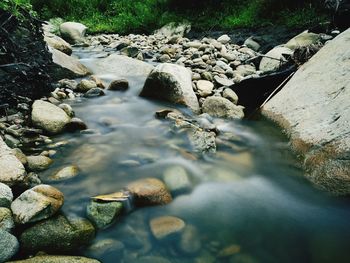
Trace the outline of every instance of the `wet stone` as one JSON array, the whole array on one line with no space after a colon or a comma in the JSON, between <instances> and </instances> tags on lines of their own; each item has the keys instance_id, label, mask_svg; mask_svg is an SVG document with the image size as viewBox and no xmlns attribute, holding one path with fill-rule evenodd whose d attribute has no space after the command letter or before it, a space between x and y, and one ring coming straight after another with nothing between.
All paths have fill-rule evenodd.
<instances>
[{"instance_id":1,"label":"wet stone","mask_svg":"<svg viewBox=\"0 0 350 263\"><path fill-rule=\"evenodd\" d=\"M129 89L129 82L125 79L119 79L121 80L116 80L112 81L108 88L109 90L116 91L125 91Z\"/></svg>"},{"instance_id":2,"label":"wet stone","mask_svg":"<svg viewBox=\"0 0 350 263\"><path fill-rule=\"evenodd\" d=\"M48 158L49 157L38 155L40 156L27 156L28 166L28 168L32 171L42 171L48 169L49 166L53 163L52 159Z\"/></svg>"},{"instance_id":3,"label":"wet stone","mask_svg":"<svg viewBox=\"0 0 350 263\"><path fill-rule=\"evenodd\" d=\"M87 216L90 220L92 222L96 225L97 228L102 229L107 227L113 223L121 213L123 208L123 206L121 202L103 202L91 201L89 205L87 207Z\"/></svg>"},{"instance_id":4,"label":"wet stone","mask_svg":"<svg viewBox=\"0 0 350 263\"><path fill-rule=\"evenodd\" d=\"M163 178L163 179L166 185L171 192L175 194L180 193L182 193L190 190L192 186L188 175L186 171L183 167L179 166L173 166L168 168L164 171Z\"/></svg>"},{"instance_id":5,"label":"wet stone","mask_svg":"<svg viewBox=\"0 0 350 263\"><path fill-rule=\"evenodd\" d=\"M77 176L79 172L79 168L77 166L73 165L72 166L68 166L63 168L57 172L57 173L50 177L50 179L55 180L63 180L70 179Z\"/></svg>"},{"instance_id":6,"label":"wet stone","mask_svg":"<svg viewBox=\"0 0 350 263\"><path fill-rule=\"evenodd\" d=\"M170 216L162 216L164 217L159 217L155 218L150 221L150 225L151 231L154 237L159 240L166 238L175 234L179 234L180 233L184 230L185 226L185 222L181 219L176 217Z\"/></svg>"}]
</instances>

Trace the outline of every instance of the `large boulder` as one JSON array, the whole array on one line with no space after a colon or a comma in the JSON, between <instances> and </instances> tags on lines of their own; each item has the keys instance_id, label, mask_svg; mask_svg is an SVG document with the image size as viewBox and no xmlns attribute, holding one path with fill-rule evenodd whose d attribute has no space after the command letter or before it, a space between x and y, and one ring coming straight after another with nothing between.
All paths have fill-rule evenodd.
<instances>
[{"instance_id":1,"label":"large boulder","mask_svg":"<svg viewBox=\"0 0 350 263\"><path fill-rule=\"evenodd\" d=\"M58 80L66 78L74 78L83 77L87 75L91 74L90 71L75 58L64 53L56 49L49 47L49 51L51 52L53 61L55 65L52 71L52 75L54 79Z\"/></svg>"},{"instance_id":2,"label":"large boulder","mask_svg":"<svg viewBox=\"0 0 350 263\"><path fill-rule=\"evenodd\" d=\"M97 260L84 257L76 256L58 256L44 255L40 255L27 259L23 260L11 261L7 263L99 263L101 262Z\"/></svg>"},{"instance_id":3,"label":"large boulder","mask_svg":"<svg viewBox=\"0 0 350 263\"><path fill-rule=\"evenodd\" d=\"M191 72L183 66L173 64L165 63L159 65L150 73L142 90L140 96L152 98L167 101L172 103L181 104L187 106L197 113L199 110L199 104L196 96L192 88L192 81Z\"/></svg>"},{"instance_id":4,"label":"large boulder","mask_svg":"<svg viewBox=\"0 0 350 263\"><path fill-rule=\"evenodd\" d=\"M17 252L19 248L19 243L16 237L6 231L0 230L0 262L6 262L14 256Z\"/></svg>"},{"instance_id":5,"label":"large boulder","mask_svg":"<svg viewBox=\"0 0 350 263\"><path fill-rule=\"evenodd\" d=\"M64 53L68 55L71 55L72 53L72 48L70 44L61 38L53 34L49 33L45 33L44 38L45 41L48 45L49 46Z\"/></svg>"},{"instance_id":6,"label":"large boulder","mask_svg":"<svg viewBox=\"0 0 350 263\"><path fill-rule=\"evenodd\" d=\"M64 22L66 23L62 23L59 28L61 35L64 39L73 44L77 44L82 43L84 42L84 38L87 28L86 26L80 23L72 22Z\"/></svg>"},{"instance_id":7,"label":"large boulder","mask_svg":"<svg viewBox=\"0 0 350 263\"><path fill-rule=\"evenodd\" d=\"M65 111L58 107L48 102L40 100L36 100L32 107L32 116L31 116L33 124L38 127L43 129L48 132L54 134L62 132L67 124L70 122L70 118Z\"/></svg>"},{"instance_id":8,"label":"large boulder","mask_svg":"<svg viewBox=\"0 0 350 263\"><path fill-rule=\"evenodd\" d=\"M42 220L50 217L56 213L62 206L64 201L64 197L62 193L57 189L51 186L47 185L39 185L22 193L17 199L15 199L11 205L11 209L13 213L15 221L20 224L30 223Z\"/></svg>"},{"instance_id":9,"label":"large boulder","mask_svg":"<svg viewBox=\"0 0 350 263\"><path fill-rule=\"evenodd\" d=\"M92 224L87 219L65 217L61 215L38 223L37 224L25 230L19 238L22 250L28 253L35 253L39 251L43 251L49 253L62 253L72 251L74 251L82 246L88 245L92 241L95 236L95 230Z\"/></svg>"},{"instance_id":10,"label":"large boulder","mask_svg":"<svg viewBox=\"0 0 350 263\"><path fill-rule=\"evenodd\" d=\"M287 132L291 139L291 144L296 151L304 155L307 177L319 187L337 194L350 195L350 109L349 105L350 97L350 84L349 80L350 70L350 29L348 29L326 45L319 52L300 68L286 86L263 107L263 114L277 123Z\"/></svg>"},{"instance_id":11,"label":"large boulder","mask_svg":"<svg viewBox=\"0 0 350 263\"><path fill-rule=\"evenodd\" d=\"M318 34L305 31L298 35L293 38L287 42L284 46L294 51L298 48L307 47L317 43L321 41L321 36Z\"/></svg>"},{"instance_id":12,"label":"large boulder","mask_svg":"<svg viewBox=\"0 0 350 263\"><path fill-rule=\"evenodd\" d=\"M18 184L23 183L24 179L25 179L26 173L25 169L23 165L15 156L11 150L0 137L0 183L7 184L5 185L12 186Z\"/></svg>"}]
</instances>

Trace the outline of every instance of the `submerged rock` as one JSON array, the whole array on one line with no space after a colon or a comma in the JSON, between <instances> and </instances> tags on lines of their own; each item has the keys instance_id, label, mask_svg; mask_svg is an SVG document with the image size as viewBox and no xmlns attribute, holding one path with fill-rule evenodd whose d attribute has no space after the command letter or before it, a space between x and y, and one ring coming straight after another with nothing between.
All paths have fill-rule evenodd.
<instances>
[{"instance_id":1,"label":"submerged rock","mask_svg":"<svg viewBox=\"0 0 350 263\"><path fill-rule=\"evenodd\" d=\"M39 251L43 251L47 253L63 253L71 251L74 251L82 246L88 245L92 241L95 236L95 230L92 224L87 219L65 217L61 215L57 216L57 217L40 222L24 231L20 237L21 248L28 253L35 253Z\"/></svg>"},{"instance_id":2,"label":"submerged rock","mask_svg":"<svg viewBox=\"0 0 350 263\"><path fill-rule=\"evenodd\" d=\"M150 221L150 225L151 231L155 238L159 240L166 238L175 234L181 233L184 230L185 226L185 222L181 219L176 217L170 216L161 216L163 217L158 217L153 219Z\"/></svg>"},{"instance_id":3,"label":"submerged rock","mask_svg":"<svg viewBox=\"0 0 350 263\"><path fill-rule=\"evenodd\" d=\"M65 127L70 121L69 117L64 110L48 102L40 100L36 100L32 107L32 116L31 116L33 124L38 127L41 128L50 133L59 133L63 131Z\"/></svg>"},{"instance_id":4,"label":"submerged rock","mask_svg":"<svg viewBox=\"0 0 350 263\"><path fill-rule=\"evenodd\" d=\"M83 79L77 86L77 90L81 92L85 93L94 88L97 88L97 83L92 80Z\"/></svg>"},{"instance_id":5,"label":"submerged rock","mask_svg":"<svg viewBox=\"0 0 350 263\"><path fill-rule=\"evenodd\" d=\"M8 263L99 263L101 262L97 260L84 257L76 256L55 256L45 255L41 255L39 256L35 256L35 257L23 260L12 261Z\"/></svg>"},{"instance_id":6,"label":"submerged rock","mask_svg":"<svg viewBox=\"0 0 350 263\"><path fill-rule=\"evenodd\" d=\"M0 262L6 262L12 258L17 252L19 249L19 244L17 238L11 234L5 231L1 230L0 231Z\"/></svg>"},{"instance_id":7,"label":"submerged rock","mask_svg":"<svg viewBox=\"0 0 350 263\"><path fill-rule=\"evenodd\" d=\"M48 218L54 215L62 206L64 202L64 197L62 193L57 189L51 186L47 185L39 185L22 193L19 197L15 199L11 205L11 209L13 213L16 223L23 224L35 222Z\"/></svg>"},{"instance_id":8,"label":"submerged rock","mask_svg":"<svg viewBox=\"0 0 350 263\"><path fill-rule=\"evenodd\" d=\"M108 226L114 222L121 213L123 206L121 202L103 202L91 201L87 207L87 217L95 224L97 228L102 229Z\"/></svg>"},{"instance_id":9,"label":"submerged rock","mask_svg":"<svg viewBox=\"0 0 350 263\"><path fill-rule=\"evenodd\" d=\"M350 195L350 138L349 134L350 126L350 110L349 106L350 96L350 84L349 80L350 68L350 29L348 29L326 45L304 65L299 69L285 87L266 104L263 109L263 114L274 121L282 127L290 137L292 146L297 152L305 157L304 163L308 178L319 187L336 194Z\"/></svg>"},{"instance_id":10,"label":"submerged rock","mask_svg":"<svg viewBox=\"0 0 350 263\"><path fill-rule=\"evenodd\" d=\"M200 251L202 246L200 238L198 231L195 227L191 225L187 225L184 230L181 236L180 242L180 246L179 247L182 252L186 254L194 254Z\"/></svg>"},{"instance_id":11,"label":"submerged rock","mask_svg":"<svg viewBox=\"0 0 350 263\"><path fill-rule=\"evenodd\" d=\"M162 205L168 204L172 201L172 197L168 190L162 181L158 179L154 178L148 178L144 179L141 179L137 181L130 183L127 187L131 194L133 194L135 198L135 204L139 206Z\"/></svg>"},{"instance_id":12,"label":"submerged rock","mask_svg":"<svg viewBox=\"0 0 350 263\"><path fill-rule=\"evenodd\" d=\"M77 176L79 172L79 168L77 166L73 165L62 168L62 169L57 172L57 173L50 177L50 179L55 180L64 180L72 178Z\"/></svg>"},{"instance_id":13,"label":"submerged rock","mask_svg":"<svg viewBox=\"0 0 350 263\"><path fill-rule=\"evenodd\" d=\"M11 150L4 142L0 136L0 183L7 184L5 185L11 186L22 183L25 179L26 173L25 169L23 165L15 156ZM2 189L6 192L2 192L4 193L8 192L3 186Z\"/></svg>"},{"instance_id":14,"label":"submerged rock","mask_svg":"<svg viewBox=\"0 0 350 263\"><path fill-rule=\"evenodd\" d=\"M197 98L192 88L191 73L189 70L184 67L178 65L166 63L159 65L150 73L142 90L139 96L162 100L177 104L181 104L187 106L197 113L199 110L199 106Z\"/></svg>"},{"instance_id":15,"label":"submerged rock","mask_svg":"<svg viewBox=\"0 0 350 263\"><path fill-rule=\"evenodd\" d=\"M178 193L185 192L191 189L192 186L188 175L186 171L183 167L179 166L173 166L168 168L164 171L163 178L164 181L169 190L174 193Z\"/></svg>"},{"instance_id":16,"label":"submerged rock","mask_svg":"<svg viewBox=\"0 0 350 263\"><path fill-rule=\"evenodd\" d=\"M205 99L203 103L202 108L203 113L208 113L210 116L222 118L239 119L245 118L244 117L244 113L243 109L245 109L241 106L238 106L234 104L230 101L228 99L216 96L212 96Z\"/></svg>"}]
</instances>

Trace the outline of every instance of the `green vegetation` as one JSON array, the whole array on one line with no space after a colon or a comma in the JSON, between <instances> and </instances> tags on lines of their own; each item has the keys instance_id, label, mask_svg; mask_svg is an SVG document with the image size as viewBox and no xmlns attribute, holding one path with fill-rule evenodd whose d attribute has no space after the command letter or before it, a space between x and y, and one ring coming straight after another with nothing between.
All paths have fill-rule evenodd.
<instances>
[{"instance_id":1,"label":"green vegetation","mask_svg":"<svg viewBox=\"0 0 350 263\"><path fill-rule=\"evenodd\" d=\"M30 0L1 0L0 5L0 9L10 12L15 15L19 17L21 17L21 9L33 13Z\"/></svg>"},{"instance_id":2,"label":"green vegetation","mask_svg":"<svg viewBox=\"0 0 350 263\"><path fill-rule=\"evenodd\" d=\"M293 27L297 27L311 25L325 20L325 15L320 6L321 0L223 0L109 0L1 0L6 3L11 2L23 3L27 4L30 1L41 18L46 19L57 17L61 17L65 20L69 20L81 22L87 25L92 33L103 32L115 32L123 34L131 32L138 33L148 33L161 26L169 22L178 22L187 21L191 23L194 30L201 31L206 31L211 29L220 30L228 30L241 27L253 27L276 24Z\"/></svg>"}]
</instances>

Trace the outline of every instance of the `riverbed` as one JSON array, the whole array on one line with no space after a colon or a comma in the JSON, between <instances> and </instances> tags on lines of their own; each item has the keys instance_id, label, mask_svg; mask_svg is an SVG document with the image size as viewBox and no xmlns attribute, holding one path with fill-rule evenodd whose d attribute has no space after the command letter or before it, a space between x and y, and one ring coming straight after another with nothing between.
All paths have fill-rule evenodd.
<instances>
[{"instance_id":1,"label":"riverbed","mask_svg":"<svg viewBox=\"0 0 350 263\"><path fill-rule=\"evenodd\" d=\"M260 118L254 120L232 121L217 119L211 119L220 132L217 138L217 154L202 154L195 152L184 133L173 128L170 121L155 119L155 111L171 107L192 115L189 111L180 107L138 97L144 83L136 77L129 80L130 88L127 92L106 91L106 96L90 99L82 97L70 102L77 116L85 121L90 132L67 134L55 138L55 142L69 142L61 148L54 158L55 164L42 175L41 179L66 165L76 164L80 170L79 175L72 179L58 182L46 181L61 190L65 196L63 212L69 215L86 216L86 207L92 196L120 191L129 183L141 178L154 177L162 179L166 170L172 167L182 167L190 178L191 186L187 191L173 194L173 203L163 206L128 209L114 225L98 232L94 246L77 252L77 254L95 258L107 263L112 262L276 262L349 262L348 243L350 236L350 207L348 200L332 197L314 188L303 176L300 161L289 149L288 139L272 124ZM177 237L160 243L150 233L149 221L156 216L178 216L195 229L193 238L201 248L192 253L185 253ZM94 66L102 55L80 47L73 53L94 73ZM113 80L124 77L98 73L98 77L108 84ZM232 248L228 255L222 256L223 250Z\"/></svg>"}]
</instances>

